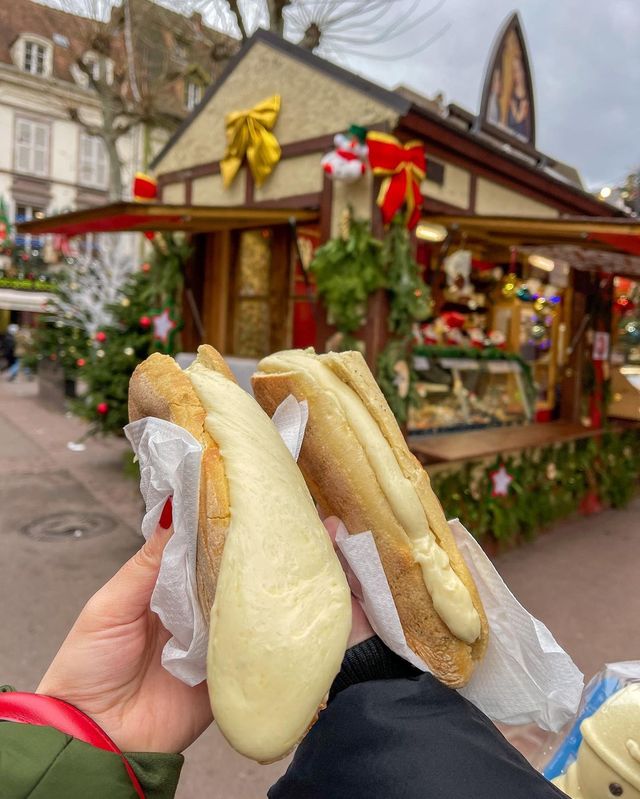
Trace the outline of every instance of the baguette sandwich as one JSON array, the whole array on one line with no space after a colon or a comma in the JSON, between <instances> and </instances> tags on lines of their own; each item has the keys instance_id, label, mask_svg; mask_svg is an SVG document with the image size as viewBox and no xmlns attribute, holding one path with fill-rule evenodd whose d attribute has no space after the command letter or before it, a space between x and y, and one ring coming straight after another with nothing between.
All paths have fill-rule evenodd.
<instances>
[{"instance_id":1,"label":"baguette sandwich","mask_svg":"<svg viewBox=\"0 0 640 799\"><path fill-rule=\"evenodd\" d=\"M312 349L283 351L262 359L252 380L256 399L270 415L289 394L308 402L309 418L298 463L315 499L328 512L341 518L350 534L371 530L409 646L441 681L454 688L465 685L487 648L488 624L476 586L458 550L440 504L432 490L425 470L410 452L390 408L360 353L348 352L317 355Z\"/></svg>"},{"instance_id":2,"label":"baguette sandwich","mask_svg":"<svg viewBox=\"0 0 640 799\"><path fill-rule=\"evenodd\" d=\"M231 372L218 352L207 345L199 347L197 358L184 372L170 356L154 354L136 368L129 386L129 414L131 422L151 415L185 428L202 446L196 576L199 604L210 626L207 668L209 694L214 716L223 734L237 751L260 762L273 762L289 752L313 724L342 662L351 623L350 594L346 579L301 474L273 424L256 402L238 386Z\"/></svg>"}]
</instances>

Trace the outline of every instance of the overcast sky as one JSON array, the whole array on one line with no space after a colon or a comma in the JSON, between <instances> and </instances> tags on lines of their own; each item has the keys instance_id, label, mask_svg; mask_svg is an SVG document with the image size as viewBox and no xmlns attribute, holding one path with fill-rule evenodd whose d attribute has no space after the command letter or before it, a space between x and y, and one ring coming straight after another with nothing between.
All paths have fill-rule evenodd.
<instances>
[{"instance_id":1,"label":"overcast sky","mask_svg":"<svg viewBox=\"0 0 640 799\"><path fill-rule=\"evenodd\" d=\"M621 180L632 168L640 166L640 0L521 0L515 8L512 0L446 0L442 8L416 30L386 46L391 53L409 51L446 24L451 25L444 35L417 56L391 62L352 56L346 57L342 63L389 87L404 83L429 96L443 90L447 102L456 102L477 114L483 75L494 37L506 17L517 7L521 15L533 72L536 107L536 144L539 149L578 168L586 183L591 187ZM407 9L412 3L401 0L393 5ZM431 0L421 0L420 7L426 9L431 5Z\"/></svg>"}]
</instances>

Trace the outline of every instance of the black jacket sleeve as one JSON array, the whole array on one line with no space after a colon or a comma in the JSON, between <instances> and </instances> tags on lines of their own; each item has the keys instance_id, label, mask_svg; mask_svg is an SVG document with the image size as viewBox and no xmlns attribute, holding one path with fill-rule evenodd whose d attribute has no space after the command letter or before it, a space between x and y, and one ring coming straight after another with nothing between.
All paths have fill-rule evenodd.
<instances>
[{"instance_id":1,"label":"black jacket sleeve","mask_svg":"<svg viewBox=\"0 0 640 799\"><path fill-rule=\"evenodd\" d=\"M300 745L287 772L268 792L269 799L481 799L566 799L565 795L542 777L500 733L489 719L472 704L428 674L421 673L389 651L379 639L374 638L348 651L331 693L329 705Z\"/></svg>"}]
</instances>

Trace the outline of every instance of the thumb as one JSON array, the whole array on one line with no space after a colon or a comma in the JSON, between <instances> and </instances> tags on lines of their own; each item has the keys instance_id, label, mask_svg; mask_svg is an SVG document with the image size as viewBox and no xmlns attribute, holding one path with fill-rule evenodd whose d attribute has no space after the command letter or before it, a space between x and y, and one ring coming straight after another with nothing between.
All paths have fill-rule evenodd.
<instances>
[{"instance_id":1,"label":"thumb","mask_svg":"<svg viewBox=\"0 0 640 799\"><path fill-rule=\"evenodd\" d=\"M148 609L150 601L159 573L163 552L173 532L172 521L172 500L170 496L166 502L156 529L143 545L94 596L90 601L94 611L103 612L112 624L126 623L137 618Z\"/></svg>"}]
</instances>

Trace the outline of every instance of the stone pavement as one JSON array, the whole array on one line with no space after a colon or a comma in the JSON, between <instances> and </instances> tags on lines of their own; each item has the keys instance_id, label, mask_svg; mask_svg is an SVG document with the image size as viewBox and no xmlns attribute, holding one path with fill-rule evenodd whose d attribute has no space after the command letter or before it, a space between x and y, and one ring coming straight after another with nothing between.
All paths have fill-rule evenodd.
<instances>
[{"instance_id":1,"label":"stone pavement","mask_svg":"<svg viewBox=\"0 0 640 799\"><path fill-rule=\"evenodd\" d=\"M123 476L122 465L128 445L123 441L89 439L84 452L69 451L66 443L82 436L84 423L42 407L35 398L35 384L22 379L12 385L0 380L0 604L0 680L26 690L32 690L84 602L140 545L139 525L143 509L136 482ZM588 677L608 661L640 658L640 641L637 630L640 607L637 575L640 564L640 499L624 510L569 520L531 544L498 557L497 566L512 591L529 610L545 622ZM178 799L259 799L287 765L283 763L261 767L232 752L214 726L186 752L186 761ZM43 539L44 516L75 513L80 533L74 535L74 520L58 517L57 534ZM82 532L83 514L97 514L94 534ZM531 752L531 735L517 742Z\"/></svg>"}]
</instances>

